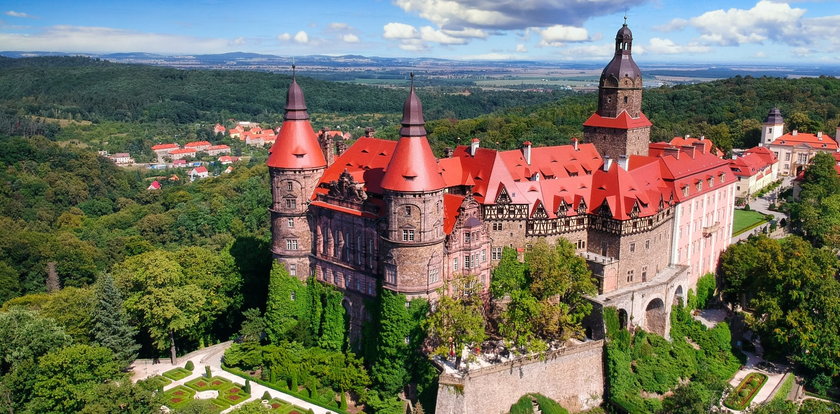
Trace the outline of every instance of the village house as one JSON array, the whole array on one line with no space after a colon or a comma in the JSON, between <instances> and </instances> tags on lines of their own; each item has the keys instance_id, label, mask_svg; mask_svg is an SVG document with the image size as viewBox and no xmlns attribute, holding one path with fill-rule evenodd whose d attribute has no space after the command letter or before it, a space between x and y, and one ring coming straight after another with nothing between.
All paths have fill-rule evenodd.
<instances>
[{"instance_id":1,"label":"village house","mask_svg":"<svg viewBox=\"0 0 840 414\"><path fill-rule=\"evenodd\" d=\"M818 152L838 152L838 144L836 140L820 131L815 134L800 132L797 129L783 135L784 127L784 121L778 108L772 108L763 124L760 146L766 147L773 152L779 163L778 174L784 176L796 176L803 171ZM840 137L840 126L838 126L835 138Z\"/></svg>"},{"instance_id":2,"label":"village house","mask_svg":"<svg viewBox=\"0 0 840 414\"><path fill-rule=\"evenodd\" d=\"M117 153L107 157L112 160L119 165L134 164L134 160L129 153Z\"/></svg>"},{"instance_id":3,"label":"village house","mask_svg":"<svg viewBox=\"0 0 840 414\"><path fill-rule=\"evenodd\" d=\"M193 180L206 178L210 175L209 174L208 170L203 166L193 168L188 174L190 178L190 181L195 181Z\"/></svg>"},{"instance_id":4,"label":"village house","mask_svg":"<svg viewBox=\"0 0 840 414\"><path fill-rule=\"evenodd\" d=\"M229 156L222 156L218 158L218 160L222 165L226 165L234 163L239 161L239 157Z\"/></svg>"},{"instance_id":5,"label":"village house","mask_svg":"<svg viewBox=\"0 0 840 414\"><path fill-rule=\"evenodd\" d=\"M181 149L177 149L173 150L168 153L168 157L173 161L183 159L189 157L195 157L197 154L197 150L193 148L185 148Z\"/></svg>"},{"instance_id":6,"label":"village house","mask_svg":"<svg viewBox=\"0 0 840 414\"><path fill-rule=\"evenodd\" d=\"M179 145L175 143L168 144L158 144L151 147L152 150L155 154L160 163L164 156L168 155L171 151L175 150L180 149Z\"/></svg>"},{"instance_id":7,"label":"village house","mask_svg":"<svg viewBox=\"0 0 840 414\"><path fill-rule=\"evenodd\" d=\"M212 146L211 142L205 141L195 141L193 142L189 142L184 145L184 149L188 148L196 150L197 152L201 152Z\"/></svg>"},{"instance_id":8,"label":"village house","mask_svg":"<svg viewBox=\"0 0 840 414\"><path fill-rule=\"evenodd\" d=\"M225 135L226 131L226 129L223 125L219 124L216 124L214 127L213 131L214 135Z\"/></svg>"},{"instance_id":9,"label":"village house","mask_svg":"<svg viewBox=\"0 0 840 414\"><path fill-rule=\"evenodd\" d=\"M740 199L747 200L763 188L778 180L778 160L770 149L763 147L755 147L745 151L741 156L734 155L731 161L729 162L731 170L738 180L736 184L736 197Z\"/></svg>"},{"instance_id":10,"label":"village house","mask_svg":"<svg viewBox=\"0 0 840 414\"><path fill-rule=\"evenodd\" d=\"M222 144L220 145L215 145L208 147L204 150L207 154L213 156L221 154L228 154L231 152L231 148L227 145Z\"/></svg>"}]
</instances>

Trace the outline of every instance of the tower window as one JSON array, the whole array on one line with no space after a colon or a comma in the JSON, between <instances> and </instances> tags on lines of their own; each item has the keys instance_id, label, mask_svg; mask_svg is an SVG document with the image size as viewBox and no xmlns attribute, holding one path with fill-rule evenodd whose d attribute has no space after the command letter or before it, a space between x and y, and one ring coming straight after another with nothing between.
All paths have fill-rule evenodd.
<instances>
[{"instance_id":1,"label":"tower window","mask_svg":"<svg viewBox=\"0 0 840 414\"><path fill-rule=\"evenodd\" d=\"M287 239L286 242L286 249L289 250L298 250L298 240L294 239Z\"/></svg>"},{"instance_id":2,"label":"tower window","mask_svg":"<svg viewBox=\"0 0 840 414\"><path fill-rule=\"evenodd\" d=\"M296 199L292 198L286 198L285 201L285 205L287 209L295 209L296 207Z\"/></svg>"},{"instance_id":3,"label":"tower window","mask_svg":"<svg viewBox=\"0 0 840 414\"><path fill-rule=\"evenodd\" d=\"M414 241L415 239L414 234L414 230L402 230L402 240L405 241Z\"/></svg>"},{"instance_id":4,"label":"tower window","mask_svg":"<svg viewBox=\"0 0 840 414\"><path fill-rule=\"evenodd\" d=\"M429 273L428 278L430 284L433 283L437 282L439 279L439 271L437 267L433 267L429 269Z\"/></svg>"},{"instance_id":5,"label":"tower window","mask_svg":"<svg viewBox=\"0 0 840 414\"><path fill-rule=\"evenodd\" d=\"M289 191L293 191L293 183L290 181L288 181L287 184L287 190Z\"/></svg>"},{"instance_id":6,"label":"tower window","mask_svg":"<svg viewBox=\"0 0 840 414\"><path fill-rule=\"evenodd\" d=\"M627 104L629 99L626 95L623 99L625 104Z\"/></svg>"},{"instance_id":7,"label":"tower window","mask_svg":"<svg viewBox=\"0 0 840 414\"><path fill-rule=\"evenodd\" d=\"M297 268L296 264L290 264L288 265L289 275L292 276L297 276L297 271L296 273Z\"/></svg>"},{"instance_id":8,"label":"tower window","mask_svg":"<svg viewBox=\"0 0 840 414\"><path fill-rule=\"evenodd\" d=\"M411 212L411 207L409 206L405 206L404 209L404 214L406 217L410 217L412 213Z\"/></svg>"},{"instance_id":9,"label":"tower window","mask_svg":"<svg viewBox=\"0 0 840 414\"><path fill-rule=\"evenodd\" d=\"M294 226L294 218L288 218L287 221L287 225L289 228L293 228Z\"/></svg>"}]
</instances>

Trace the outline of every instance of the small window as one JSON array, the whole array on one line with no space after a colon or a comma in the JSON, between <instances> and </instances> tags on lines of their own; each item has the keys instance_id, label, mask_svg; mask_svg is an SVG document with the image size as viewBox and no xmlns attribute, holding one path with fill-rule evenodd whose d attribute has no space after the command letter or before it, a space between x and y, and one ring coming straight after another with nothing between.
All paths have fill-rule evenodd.
<instances>
[{"instance_id":1,"label":"small window","mask_svg":"<svg viewBox=\"0 0 840 414\"><path fill-rule=\"evenodd\" d=\"M464 235L464 242L467 244L471 243L472 238L472 234L469 232L465 232Z\"/></svg>"},{"instance_id":2,"label":"small window","mask_svg":"<svg viewBox=\"0 0 840 414\"><path fill-rule=\"evenodd\" d=\"M429 273L428 277L430 285L432 283L438 282L439 278L439 270L437 267L433 267L429 269Z\"/></svg>"},{"instance_id":3,"label":"small window","mask_svg":"<svg viewBox=\"0 0 840 414\"><path fill-rule=\"evenodd\" d=\"M635 252L635 247L636 247L635 243L630 243L629 247L630 253Z\"/></svg>"},{"instance_id":4,"label":"small window","mask_svg":"<svg viewBox=\"0 0 840 414\"><path fill-rule=\"evenodd\" d=\"M467 270L471 269L471 260L470 255L464 255L464 269Z\"/></svg>"},{"instance_id":5,"label":"small window","mask_svg":"<svg viewBox=\"0 0 840 414\"><path fill-rule=\"evenodd\" d=\"M411 206L404 206L404 214L406 217L410 217L412 214L411 210Z\"/></svg>"},{"instance_id":6,"label":"small window","mask_svg":"<svg viewBox=\"0 0 840 414\"><path fill-rule=\"evenodd\" d=\"M688 186L684 186L683 188L682 186L682 192L683 196L688 196L689 192L689 190Z\"/></svg>"},{"instance_id":7,"label":"small window","mask_svg":"<svg viewBox=\"0 0 840 414\"><path fill-rule=\"evenodd\" d=\"M486 251L487 250L483 249L481 251L481 263L485 263L487 255L486 256Z\"/></svg>"},{"instance_id":8,"label":"small window","mask_svg":"<svg viewBox=\"0 0 840 414\"><path fill-rule=\"evenodd\" d=\"M624 103L627 104L628 102L628 97L626 96L624 96Z\"/></svg>"},{"instance_id":9,"label":"small window","mask_svg":"<svg viewBox=\"0 0 840 414\"><path fill-rule=\"evenodd\" d=\"M414 241L415 239L414 234L414 230L402 230L402 240L405 241Z\"/></svg>"},{"instance_id":10,"label":"small window","mask_svg":"<svg viewBox=\"0 0 840 414\"><path fill-rule=\"evenodd\" d=\"M649 239L645 241L645 246L646 250L649 250L650 248L650 241Z\"/></svg>"},{"instance_id":11,"label":"small window","mask_svg":"<svg viewBox=\"0 0 840 414\"><path fill-rule=\"evenodd\" d=\"M459 261L457 257L453 259L453 271L458 271L459 269Z\"/></svg>"},{"instance_id":12,"label":"small window","mask_svg":"<svg viewBox=\"0 0 840 414\"><path fill-rule=\"evenodd\" d=\"M494 260L500 260L501 258L502 252L502 248L500 247L492 247L491 252L491 258Z\"/></svg>"},{"instance_id":13,"label":"small window","mask_svg":"<svg viewBox=\"0 0 840 414\"><path fill-rule=\"evenodd\" d=\"M643 266L642 269L641 273L642 281L646 281L647 273L647 266Z\"/></svg>"},{"instance_id":14,"label":"small window","mask_svg":"<svg viewBox=\"0 0 840 414\"><path fill-rule=\"evenodd\" d=\"M703 187L703 182L701 181L703 180L699 181L695 184L696 188L697 191L701 191Z\"/></svg>"},{"instance_id":15,"label":"small window","mask_svg":"<svg viewBox=\"0 0 840 414\"><path fill-rule=\"evenodd\" d=\"M296 301L296 291L291 291L290 294L290 300L292 301Z\"/></svg>"},{"instance_id":16,"label":"small window","mask_svg":"<svg viewBox=\"0 0 840 414\"><path fill-rule=\"evenodd\" d=\"M292 181L288 181L287 184L287 190L289 191L293 191L293 183Z\"/></svg>"},{"instance_id":17,"label":"small window","mask_svg":"<svg viewBox=\"0 0 840 414\"><path fill-rule=\"evenodd\" d=\"M298 240L294 239L289 239L287 240L286 241L286 249L289 250L298 250Z\"/></svg>"},{"instance_id":18,"label":"small window","mask_svg":"<svg viewBox=\"0 0 840 414\"><path fill-rule=\"evenodd\" d=\"M290 276L297 276L297 271L296 273L297 268L296 264L289 264L288 267Z\"/></svg>"},{"instance_id":19,"label":"small window","mask_svg":"<svg viewBox=\"0 0 840 414\"><path fill-rule=\"evenodd\" d=\"M627 272L627 277L626 279L628 283L631 282L633 282L634 278L634 270L630 270L628 271Z\"/></svg>"},{"instance_id":20,"label":"small window","mask_svg":"<svg viewBox=\"0 0 840 414\"><path fill-rule=\"evenodd\" d=\"M289 228L293 228L294 226L294 218L287 218L287 225Z\"/></svg>"},{"instance_id":21,"label":"small window","mask_svg":"<svg viewBox=\"0 0 840 414\"><path fill-rule=\"evenodd\" d=\"M712 188L714 184L714 180L713 178L709 178L708 181L708 187L711 188Z\"/></svg>"},{"instance_id":22,"label":"small window","mask_svg":"<svg viewBox=\"0 0 840 414\"><path fill-rule=\"evenodd\" d=\"M292 198L286 198L285 200L286 208L289 209L295 209L296 207L296 199Z\"/></svg>"},{"instance_id":23,"label":"small window","mask_svg":"<svg viewBox=\"0 0 840 414\"><path fill-rule=\"evenodd\" d=\"M391 284L395 284L396 282L396 271L394 267L390 266L386 266L386 282L390 283Z\"/></svg>"}]
</instances>

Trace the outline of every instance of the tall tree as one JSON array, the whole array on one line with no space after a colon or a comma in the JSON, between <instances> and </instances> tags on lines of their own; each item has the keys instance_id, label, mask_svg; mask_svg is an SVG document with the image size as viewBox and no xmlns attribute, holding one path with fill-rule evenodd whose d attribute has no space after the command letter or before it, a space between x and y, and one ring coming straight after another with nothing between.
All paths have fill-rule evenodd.
<instances>
[{"instance_id":1,"label":"tall tree","mask_svg":"<svg viewBox=\"0 0 840 414\"><path fill-rule=\"evenodd\" d=\"M127 367L136 357L141 346L134 340L138 330L129 323L128 316L125 311L122 298L113 278L108 272L99 277L94 289L93 330L94 342L100 346L110 349L114 354L123 367Z\"/></svg>"},{"instance_id":2,"label":"tall tree","mask_svg":"<svg viewBox=\"0 0 840 414\"><path fill-rule=\"evenodd\" d=\"M71 339L54 320L41 317L37 312L16 307L4 312L0 312L0 360L0 373L4 373L27 361L33 362L46 353L70 343Z\"/></svg>"},{"instance_id":3,"label":"tall tree","mask_svg":"<svg viewBox=\"0 0 840 414\"><path fill-rule=\"evenodd\" d=\"M484 313L482 300L477 290L480 286L475 275L461 275L451 281L445 281L443 286L438 292L439 298L427 320L429 337L438 345L434 353L441 355L447 355L451 352L455 353L456 366L460 365L463 348L467 346L479 345L486 338Z\"/></svg>"}]
</instances>

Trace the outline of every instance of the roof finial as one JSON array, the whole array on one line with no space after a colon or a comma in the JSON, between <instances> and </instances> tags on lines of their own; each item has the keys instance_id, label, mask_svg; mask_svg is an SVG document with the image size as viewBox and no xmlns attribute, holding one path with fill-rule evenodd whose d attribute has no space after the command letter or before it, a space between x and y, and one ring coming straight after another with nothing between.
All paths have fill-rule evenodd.
<instances>
[{"instance_id":1,"label":"roof finial","mask_svg":"<svg viewBox=\"0 0 840 414\"><path fill-rule=\"evenodd\" d=\"M627 13L628 9L626 7L623 19L624 17L624 22L623 26L627 27L627 20L628 18Z\"/></svg>"},{"instance_id":2,"label":"roof finial","mask_svg":"<svg viewBox=\"0 0 840 414\"><path fill-rule=\"evenodd\" d=\"M293 79L297 78L296 77L296 66L294 62L294 56L293 58L293 62L291 67L292 69Z\"/></svg>"},{"instance_id":3,"label":"roof finial","mask_svg":"<svg viewBox=\"0 0 840 414\"><path fill-rule=\"evenodd\" d=\"M414 87L414 73L412 72L410 72L410 86L412 90Z\"/></svg>"}]
</instances>

